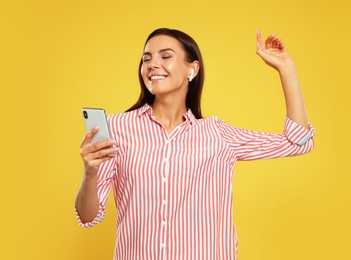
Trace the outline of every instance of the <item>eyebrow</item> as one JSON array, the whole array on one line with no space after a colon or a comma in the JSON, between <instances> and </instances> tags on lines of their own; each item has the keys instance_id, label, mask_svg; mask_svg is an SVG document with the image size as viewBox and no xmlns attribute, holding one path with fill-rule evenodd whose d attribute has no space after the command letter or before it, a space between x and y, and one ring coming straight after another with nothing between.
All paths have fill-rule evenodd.
<instances>
[{"instance_id":1,"label":"eyebrow","mask_svg":"<svg viewBox=\"0 0 351 260\"><path fill-rule=\"evenodd\" d=\"M175 53L175 51L173 49L169 48L164 48L166 49L162 49L157 52L158 54L159 52L159 54L167 51L171 51ZM143 55L153 55L149 52L144 52Z\"/></svg>"}]
</instances>

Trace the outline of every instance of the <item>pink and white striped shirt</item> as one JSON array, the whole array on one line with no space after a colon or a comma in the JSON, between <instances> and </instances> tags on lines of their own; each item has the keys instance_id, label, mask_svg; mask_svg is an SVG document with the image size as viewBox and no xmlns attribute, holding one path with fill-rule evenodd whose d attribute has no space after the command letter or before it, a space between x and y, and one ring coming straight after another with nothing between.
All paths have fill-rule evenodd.
<instances>
[{"instance_id":1,"label":"pink and white striped shirt","mask_svg":"<svg viewBox=\"0 0 351 260\"><path fill-rule=\"evenodd\" d=\"M117 232L114 259L207 259L212 260L237 259L237 239L235 227L233 223L232 196L232 182L234 166L236 161L274 158L302 154L312 151L315 131L311 125L309 131L286 117L283 134L274 134L250 131L233 127L215 117L204 119L196 119L190 110L184 115L185 121L169 134L152 114L152 108L146 104L142 107L133 111L109 116L109 124L112 136L117 141L118 151L113 159L101 165L98 174L98 195L100 202L100 211L92 222L82 223L76 210L78 222L81 226L90 227L100 222L105 214L105 206L110 192L113 187L117 214Z\"/></svg>"}]
</instances>

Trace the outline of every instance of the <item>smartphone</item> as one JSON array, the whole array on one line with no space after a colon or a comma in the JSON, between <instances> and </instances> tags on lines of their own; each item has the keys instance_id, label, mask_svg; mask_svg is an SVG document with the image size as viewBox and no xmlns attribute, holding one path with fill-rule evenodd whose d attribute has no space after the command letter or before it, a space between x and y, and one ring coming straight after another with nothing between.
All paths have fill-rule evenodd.
<instances>
[{"instance_id":1,"label":"smartphone","mask_svg":"<svg viewBox=\"0 0 351 260\"><path fill-rule=\"evenodd\" d=\"M94 144L94 143L109 140L111 139L109 128L108 126L106 113L104 109L100 108L88 108L86 107L82 109L83 118L85 124L86 132L88 132L93 128L97 126L99 126L100 127L98 132L96 133L92 139L91 143ZM114 156L114 154L109 154L109 156Z\"/></svg>"}]
</instances>

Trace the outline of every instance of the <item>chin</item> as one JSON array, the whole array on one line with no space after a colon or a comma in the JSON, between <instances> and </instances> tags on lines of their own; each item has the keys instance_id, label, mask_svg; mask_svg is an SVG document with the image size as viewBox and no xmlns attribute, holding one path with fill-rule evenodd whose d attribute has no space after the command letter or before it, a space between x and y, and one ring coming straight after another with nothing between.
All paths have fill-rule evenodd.
<instances>
[{"instance_id":1,"label":"chin","mask_svg":"<svg viewBox=\"0 0 351 260\"><path fill-rule=\"evenodd\" d=\"M157 90L156 92L154 88L147 87L148 90L151 94L156 95L156 94Z\"/></svg>"}]
</instances>

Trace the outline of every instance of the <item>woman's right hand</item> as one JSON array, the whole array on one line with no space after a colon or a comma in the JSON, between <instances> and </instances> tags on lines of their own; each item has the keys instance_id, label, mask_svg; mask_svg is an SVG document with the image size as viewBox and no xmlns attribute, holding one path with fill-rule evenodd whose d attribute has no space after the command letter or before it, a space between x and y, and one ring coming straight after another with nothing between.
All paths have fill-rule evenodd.
<instances>
[{"instance_id":1,"label":"woman's right hand","mask_svg":"<svg viewBox=\"0 0 351 260\"><path fill-rule=\"evenodd\" d=\"M80 146L81 150L80 149L80 154L83 160L84 165L85 169L84 168L85 175L91 176L95 176L97 174L100 164L109 160L110 160L114 157L109 154L114 154L116 150L116 144L115 140L109 140L95 143L91 145L91 141L94 135L99 131L99 127L95 127L86 134Z\"/></svg>"}]
</instances>

